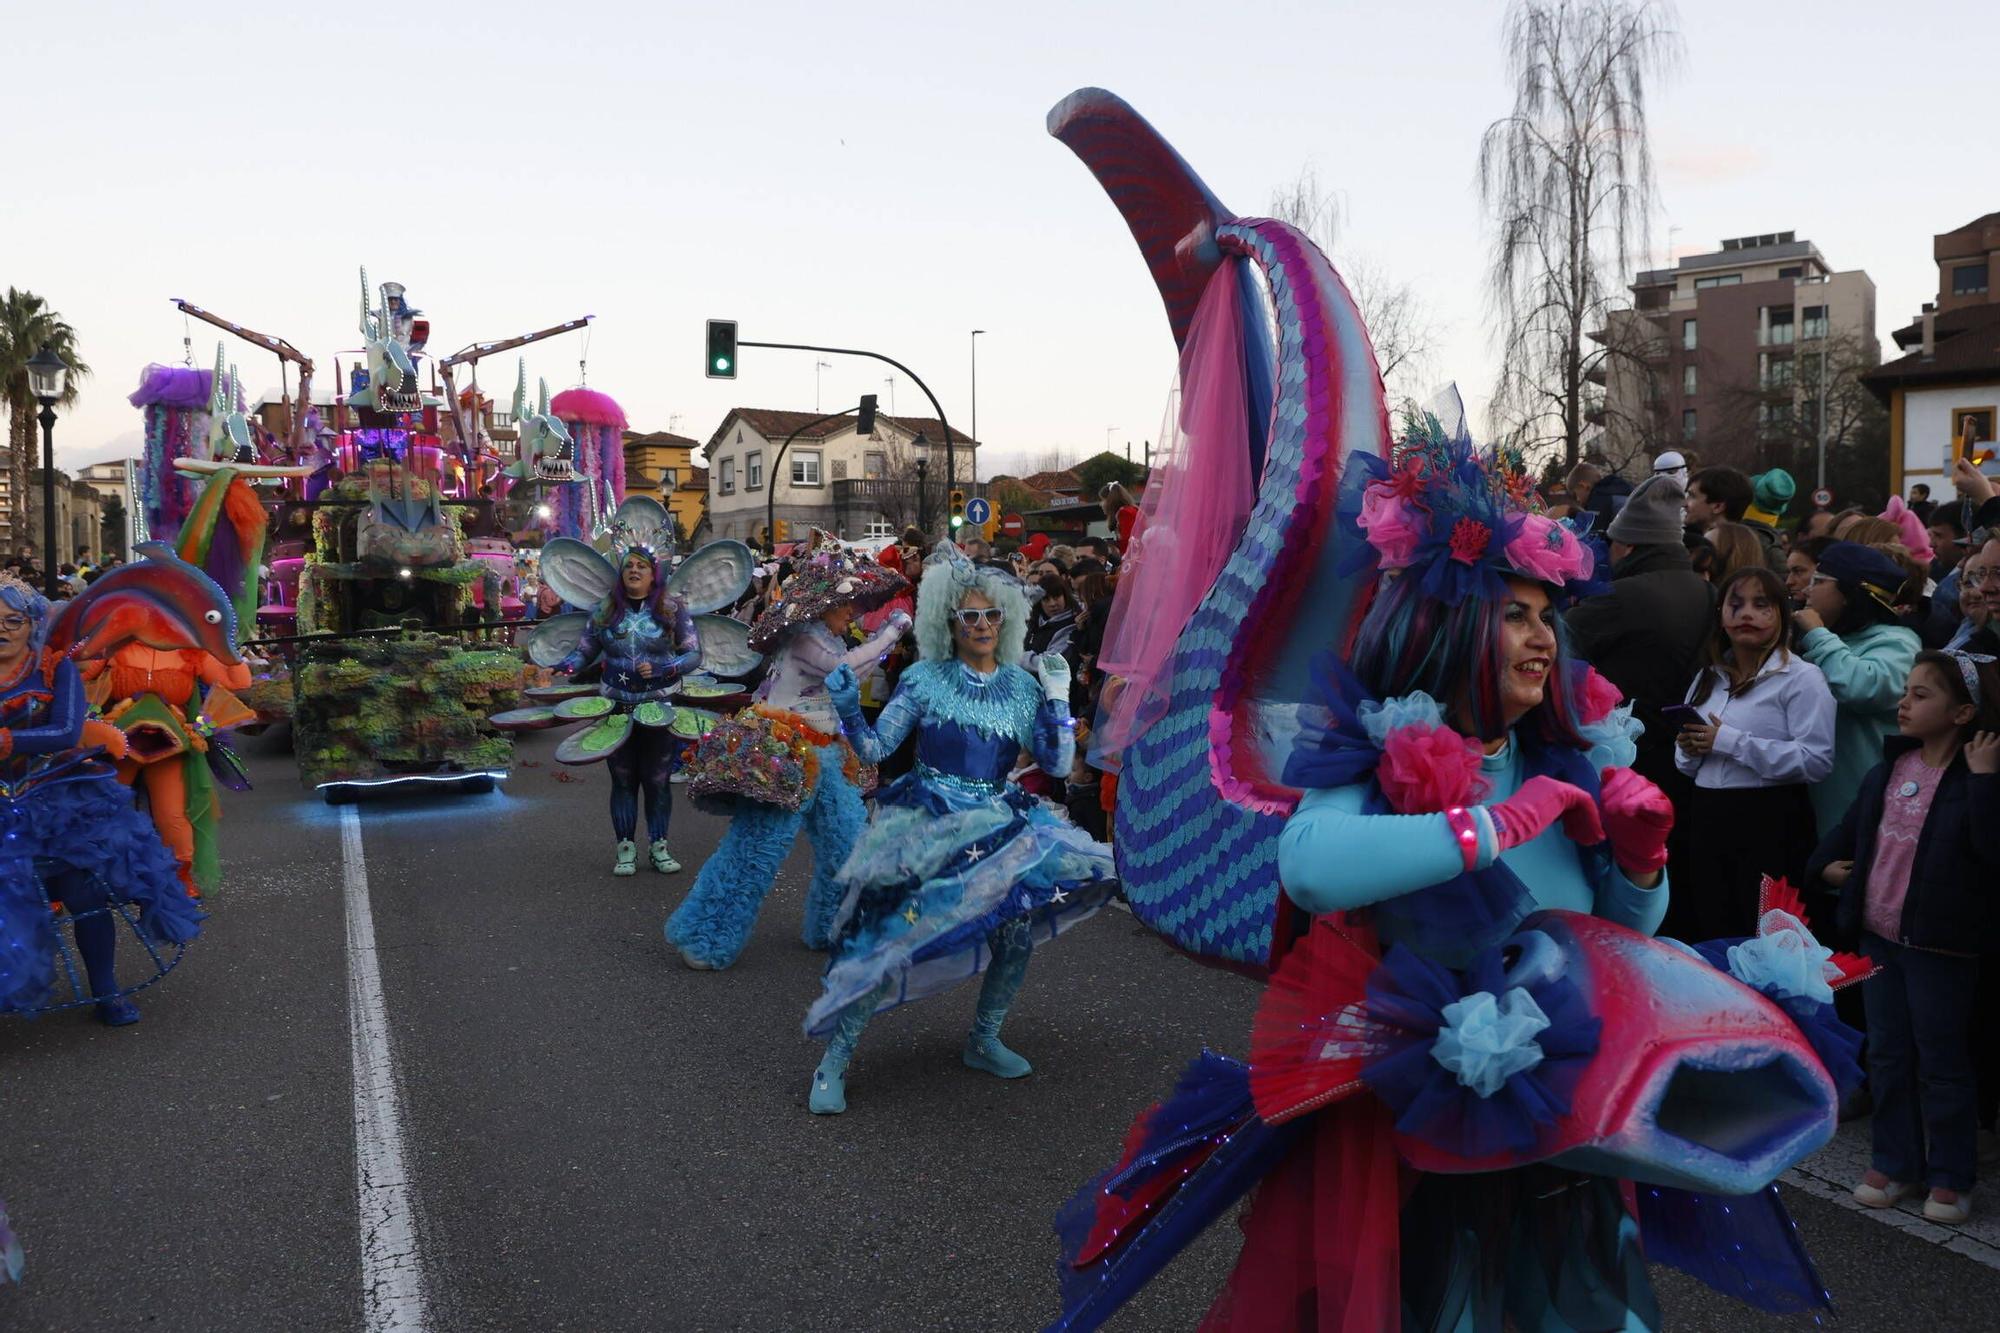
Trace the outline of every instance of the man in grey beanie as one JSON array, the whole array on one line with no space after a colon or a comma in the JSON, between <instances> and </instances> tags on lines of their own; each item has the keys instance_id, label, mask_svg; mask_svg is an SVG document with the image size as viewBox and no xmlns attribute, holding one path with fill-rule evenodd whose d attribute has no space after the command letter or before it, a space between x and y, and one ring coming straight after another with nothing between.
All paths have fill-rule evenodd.
<instances>
[{"instance_id":1,"label":"man in grey beanie","mask_svg":"<svg viewBox=\"0 0 2000 1333\"><path fill-rule=\"evenodd\" d=\"M1672 761L1676 729L1661 718L1659 709L1683 701L1694 676L1713 615L1714 590L1694 569L1682 539L1684 491L1672 476L1656 475L1639 484L1607 529L1613 563L1611 591L1581 601L1567 613L1566 623L1574 649L1634 702L1634 714L1645 726L1634 769L1660 786L1679 806L1688 783Z\"/></svg>"}]
</instances>

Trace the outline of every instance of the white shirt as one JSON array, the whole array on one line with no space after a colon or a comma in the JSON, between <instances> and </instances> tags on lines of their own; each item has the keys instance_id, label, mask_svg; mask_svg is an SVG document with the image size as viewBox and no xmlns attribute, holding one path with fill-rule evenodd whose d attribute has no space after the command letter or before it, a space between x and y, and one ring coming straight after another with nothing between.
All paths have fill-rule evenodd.
<instances>
[{"instance_id":1,"label":"white shirt","mask_svg":"<svg viewBox=\"0 0 2000 1333\"><path fill-rule=\"evenodd\" d=\"M1750 686L1732 697L1720 668L1707 667L1687 693L1691 703L1705 676L1714 673L1718 678L1707 698L1698 706L1704 717L1721 716L1712 752L1693 756L1675 746L1675 763L1702 789L1751 788L1822 781L1833 769L1836 704L1820 668L1796 655L1774 652Z\"/></svg>"}]
</instances>

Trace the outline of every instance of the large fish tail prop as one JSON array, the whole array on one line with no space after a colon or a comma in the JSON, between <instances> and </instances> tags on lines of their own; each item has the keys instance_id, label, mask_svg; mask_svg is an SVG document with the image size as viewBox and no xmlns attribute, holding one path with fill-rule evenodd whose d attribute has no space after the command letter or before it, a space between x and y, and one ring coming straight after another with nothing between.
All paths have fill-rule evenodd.
<instances>
[{"instance_id":1,"label":"large fish tail prop","mask_svg":"<svg viewBox=\"0 0 2000 1333\"><path fill-rule=\"evenodd\" d=\"M230 597L239 627L254 626L259 597L258 577L268 533L269 517L250 485L233 471L223 470L211 475L181 527L177 553L181 559L202 569Z\"/></svg>"},{"instance_id":2,"label":"large fish tail prop","mask_svg":"<svg viewBox=\"0 0 2000 1333\"><path fill-rule=\"evenodd\" d=\"M1269 969L1284 944L1276 854L1279 829L1298 796L1276 779L1298 725L1297 710L1311 700L1309 660L1342 637L1353 613L1351 582L1339 576L1334 511L1341 469L1351 452L1385 453L1389 434L1379 371L1356 305L1327 259L1307 237L1286 223L1232 216L1163 138L1122 100L1104 90L1084 88L1052 109L1047 127L1090 168L1132 229L1185 357L1210 285L1228 282L1239 308L1247 423L1242 442L1256 479L1255 502L1212 584L1187 617L1160 674L1160 708L1123 754L1116 815L1118 866L1135 915L1196 956L1255 970Z\"/></svg>"}]
</instances>

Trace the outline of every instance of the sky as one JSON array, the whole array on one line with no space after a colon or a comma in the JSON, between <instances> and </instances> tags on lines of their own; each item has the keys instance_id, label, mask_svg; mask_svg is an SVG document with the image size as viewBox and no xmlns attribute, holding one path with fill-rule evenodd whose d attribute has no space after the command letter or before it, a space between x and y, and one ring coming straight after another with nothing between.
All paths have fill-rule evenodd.
<instances>
[{"instance_id":1,"label":"sky","mask_svg":"<svg viewBox=\"0 0 2000 1333\"><path fill-rule=\"evenodd\" d=\"M879 349L923 376L960 430L972 427L970 331L977 328L982 475L1156 438L1175 362L1161 306L1123 222L1084 167L1044 131L1047 109L1082 85L1116 91L1155 125L1233 211L1255 216L1308 165L1338 197L1338 253L1411 285L1440 333L1429 378L1459 382L1478 422L1497 364L1483 286L1491 239L1474 190L1480 133L1511 104L1497 0L1180 3L624 3L279 6L235 0L188 5L0 0L0 19L19 49L0 88L9 187L0 194L0 282L41 293L74 324L92 375L56 429L58 465L72 468L134 451L140 418L125 400L146 362L182 359L180 297L304 348L329 382L333 357L357 347L358 269L403 283L430 320L436 354L592 314L592 328L526 349L529 373L559 391L580 379L618 398L635 427L706 438L733 406L835 409L870 391L906 415L930 414L916 386L873 361L746 348L736 382L702 377L704 320L735 318L743 338ZM1807 7L1683 0L1683 68L1650 94L1660 202L1644 267L1739 235L1790 230L1875 280L1883 339L1936 293L1930 237L2000 207L1991 136L1982 84L1951 94L1938 60L1992 24L1986 0L1820 1ZM275 357L228 339L251 396L279 385ZM511 391L513 355L484 363L482 386ZM194 363L211 365L220 331L193 324Z\"/></svg>"}]
</instances>

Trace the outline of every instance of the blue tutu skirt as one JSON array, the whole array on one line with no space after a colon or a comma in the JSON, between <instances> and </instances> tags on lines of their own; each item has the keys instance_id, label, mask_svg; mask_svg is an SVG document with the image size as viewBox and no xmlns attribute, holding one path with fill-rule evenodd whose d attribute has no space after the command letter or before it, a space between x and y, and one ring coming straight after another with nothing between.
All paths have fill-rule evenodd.
<instances>
[{"instance_id":1,"label":"blue tutu skirt","mask_svg":"<svg viewBox=\"0 0 2000 1333\"><path fill-rule=\"evenodd\" d=\"M931 790L912 772L881 791L873 820L837 876L846 893L834 923L834 959L826 974L823 993L808 1012L804 1027L813 1036L827 1036L847 1006L874 994L878 1012L937 992L981 974L993 960L990 936L1003 925L1024 922L1031 947L1055 938L1098 911L1117 889L1112 848L1087 836L1053 807L1014 787L968 806Z\"/></svg>"},{"instance_id":2,"label":"blue tutu skirt","mask_svg":"<svg viewBox=\"0 0 2000 1333\"><path fill-rule=\"evenodd\" d=\"M68 755L38 765L50 775L41 781L15 773L7 797L0 797L0 1012L32 1011L44 1005L55 982L58 919L50 909L50 898L77 897L74 907L83 911L85 897L136 912L136 930L147 940L164 944L182 944L198 935L204 914L183 888L175 862L149 819L135 808L133 794L100 762Z\"/></svg>"}]
</instances>

